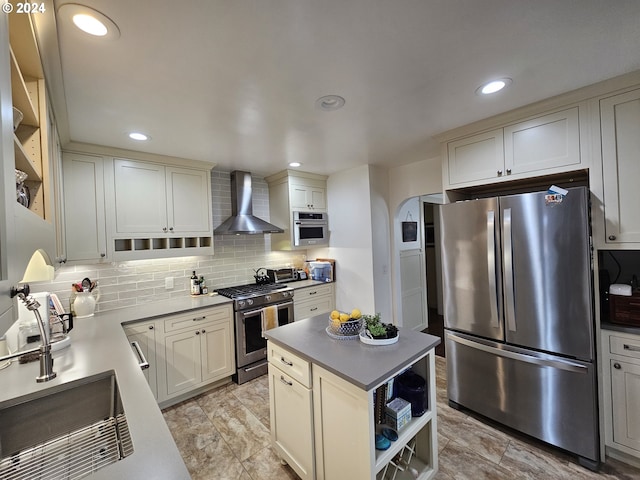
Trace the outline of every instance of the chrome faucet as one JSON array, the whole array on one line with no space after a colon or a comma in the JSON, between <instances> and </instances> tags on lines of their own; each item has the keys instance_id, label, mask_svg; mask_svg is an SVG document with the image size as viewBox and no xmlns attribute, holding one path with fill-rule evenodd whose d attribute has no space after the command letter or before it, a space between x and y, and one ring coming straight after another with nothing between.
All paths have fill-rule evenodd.
<instances>
[{"instance_id":1,"label":"chrome faucet","mask_svg":"<svg viewBox=\"0 0 640 480\"><path fill-rule=\"evenodd\" d=\"M21 351L1 357L0 362L7 360L13 359L26 354L39 352L40 370L40 374L36 379L37 382L46 382L58 376L53 370L53 360L51 352L51 345L49 337L46 332L46 326L38 310L40 306L39 302L29 295L29 286L26 285L18 289L11 287L11 297L17 296L25 304L27 309L34 312L40 332L41 342L40 346L29 350Z\"/></svg>"}]
</instances>

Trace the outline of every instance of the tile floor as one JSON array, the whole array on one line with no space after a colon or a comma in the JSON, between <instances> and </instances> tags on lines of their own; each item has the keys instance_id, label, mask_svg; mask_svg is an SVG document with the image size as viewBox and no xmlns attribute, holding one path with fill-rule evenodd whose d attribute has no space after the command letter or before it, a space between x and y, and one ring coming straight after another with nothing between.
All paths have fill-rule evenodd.
<instances>
[{"instance_id":1,"label":"tile floor","mask_svg":"<svg viewBox=\"0 0 640 480\"><path fill-rule=\"evenodd\" d=\"M164 416L187 466L194 480L276 480L297 479L295 473L287 466L282 466L270 445L269 418L268 377L264 376L242 385L230 384L164 410ZM545 445L501 428L495 428L469 415L449 407L446 394L446 359L436 356L437 376L439 468L436 480L526 479L545 480L567 479L576 480L616 479L621 480L640 479L640 471L611 459L598 474L588 471L576 464L572 457Z\"/></svg>"}]
</instances>

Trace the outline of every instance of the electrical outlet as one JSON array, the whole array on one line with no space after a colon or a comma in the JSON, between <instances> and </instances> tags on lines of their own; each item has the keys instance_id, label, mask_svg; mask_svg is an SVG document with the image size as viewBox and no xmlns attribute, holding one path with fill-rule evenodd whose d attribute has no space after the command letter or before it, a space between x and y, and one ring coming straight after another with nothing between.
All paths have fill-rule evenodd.
<instances>
[{"instance_id":1,"label":"electrical outlet","mask_svg":"<svg viewBox=\"0 0 640 480\"><path fill-rule=\"evenodd\" d=\"M165 280L165 289L169 290L174 288L174 278L172 277L166 277Z\"/></svg>"}]
</instances>

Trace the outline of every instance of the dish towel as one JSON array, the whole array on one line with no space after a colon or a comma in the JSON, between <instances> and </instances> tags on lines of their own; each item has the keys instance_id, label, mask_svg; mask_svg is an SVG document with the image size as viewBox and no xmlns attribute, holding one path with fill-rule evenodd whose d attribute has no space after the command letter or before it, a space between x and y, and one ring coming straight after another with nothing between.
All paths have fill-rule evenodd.
<instances>
[{"instance_id":1,"label":"dish towel","mask_svg":"<svg viewBox=\"0 0 640 480\"><path fill-rule=\"evenodd\" d=\"M278 311L277 306L268 306L263 309L262 322L262 337L265 338L264 331L274 328L278 326Z\"/></svg>"}]
</instances>

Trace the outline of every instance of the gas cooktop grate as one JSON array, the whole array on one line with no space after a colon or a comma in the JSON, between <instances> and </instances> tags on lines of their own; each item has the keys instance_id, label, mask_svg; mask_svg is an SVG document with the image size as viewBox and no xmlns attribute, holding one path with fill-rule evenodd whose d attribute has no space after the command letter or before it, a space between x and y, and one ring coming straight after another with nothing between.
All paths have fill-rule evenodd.
<instances>
[{"instance_id":1,"label":"gas cooktop grate","mask_svg":"<svg viewBox=\"0 0 640 480\"><path fill-rule=\"evenodd\" d=\"M8 480L71 480L83 478L106 466L116 462L133 453L133 447L125 415L121 414L78 430L36 446L24 450L14 455L0 460L0 478Z\"/></svg>"},{"instance_id":2,"label":"gas cooktop grate","mask_svg":"<svg viewBox=\"0 0 640 480\"><path fill-rule=\"evenodd\" d=\"M279 284L271 283L273 284L251 284L217 289L216 292L220 295L232 299L250 295L255 295L266 294L274 291L288 288L286 284L279 283Z\"/></svg>"}]
</instances>

